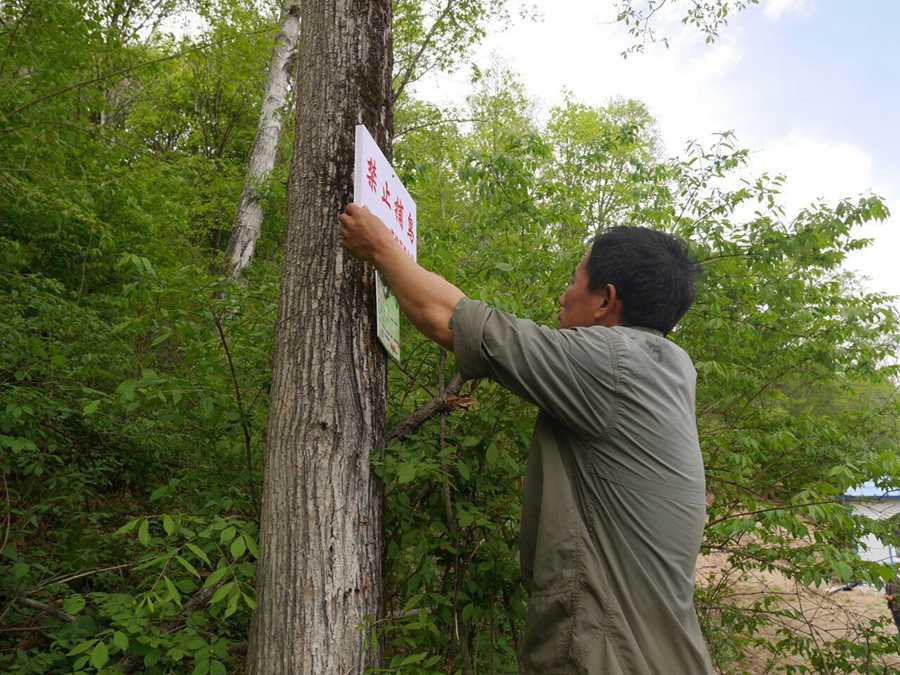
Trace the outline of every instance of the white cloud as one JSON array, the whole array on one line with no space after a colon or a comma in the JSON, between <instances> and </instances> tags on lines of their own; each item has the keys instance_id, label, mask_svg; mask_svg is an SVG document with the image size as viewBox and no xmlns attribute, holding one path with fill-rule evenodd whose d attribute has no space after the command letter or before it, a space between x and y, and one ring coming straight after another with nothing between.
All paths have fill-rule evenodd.
<instances>
[{"instance_id":1,"label":"white cloud","mask_svg":"<svg viewBox=\"0 0 900 675\"><path fill-rule=\"evenodd\" d=\"M859 147L851 143L821 139L807 134L797 133L768 142L751 156L750 167L754 175L767 170L771 175L784 174L786 178L780 201L785 208L787 217L791 218L801 209L822 198L831 205L843 198L855 198L861 195L873 193L882 197L895 212L900 212L900 195L895 190L898 181L884 179L879 173L872 157ZM866 290L900 296L900 268L897 264L897 256L900 251L900 213L895 213L886 222L865 224L855 232L856 236L875 240L870 246L849 255L844 267L862 277Z\"/></svg>"},{"instance_id":2,"label":"white cloud","mask_svg":"<svg viewBox=\"0 0 900 675\"><path fill-rule=\"evenodd\" d=\"M800 133L767 142L761 149L753 154L751 165L754 170L784 174L787 178L783 195L783 203L790 215L820 198L831 201L869 191L873 186L873 163L869 155L860 148L850 143L819 139Z\"/></svg>"},{"instance_id":3,"label":"white cloud","mask_svg":"<svg viewBox=\"0 0 900 675\"><path fill-rule=\"evenodd\" d=\"M801 13L807 8L809 4L808 0L767 0L764 10L765 16L774 22L784 16Z\"/></svg>"},{"instance_id":4,"label":"white cloud","mask_svg":"<svg viewBox=\"0 0 900 675\"><path fill-rule=\"evenodd\" d=\"M487 43L474 58L482 68L488 65L492 54L496 55L523 79L529 92L547 108L560 101L564 89L572 91L579 100L592 105L601 105L614 97L636 98L645 102L656 117L670 153L680 152L686 141L738 124L745 107L726 78L741 60L738 25L726 33L714 45L706 45L696 30L682 25L677 17L664 17L665 25L658 26L660 33L672 37L671 48L649 44L645 52L623 59L621 54L634 41L621 24L609 21L613 14L592 0L572 0L554 6L539 23L521 22L504 31L490 31ZM453 76L439 73L416 89L420 96L447 103L460 103L468 89L465 72Z\"/></svg>"},{"instance_id":5,"label":"white cloud","mask_svg":"<svg viewBox=\"0 0 900 675\"><path fill-rule=\"evenodd\" d=\"M713 45L705 45L695 29L682 26L675 15L665 17L659 33L672 37L670 48L650 44L645 52L623 60L620 53L633 42L627 31L593 0L573 0L545 5L544 22L520 22L505 31L490 30L488 40L474 60L482 67L488 66L494 53L521 78L529 94L541 102L544 110L562 100L562 90L569 89L580 102L600 106L613 97L631 97L645 102L654 116L669 154L680 154L689 138L707 142L713 132L734 128L739 145L754 148L749 175L765 171L787 175L782 202L790 215L822 196L830 202L872 191L882 195L897 213L889 222L865 227L860 234L877 238L875 245L852 256L847 267L871 277L868 289L900 294L900 266L896 262L900 244L900 176L889 177L880 165L859 146L806 131L772 137L772 120L785 112L761 107L753 97L754 77L770 77L747 68L742 61L746 40L753 38L742 23L735 19ZM467 71L455 75L437 74L417 87L417 94L433 101L459 105L470 91ZM768 0L764 10L774 18L812 9L809 0ZM786 123L803 123L788 117Z\"/></svg>"}]
</instances>

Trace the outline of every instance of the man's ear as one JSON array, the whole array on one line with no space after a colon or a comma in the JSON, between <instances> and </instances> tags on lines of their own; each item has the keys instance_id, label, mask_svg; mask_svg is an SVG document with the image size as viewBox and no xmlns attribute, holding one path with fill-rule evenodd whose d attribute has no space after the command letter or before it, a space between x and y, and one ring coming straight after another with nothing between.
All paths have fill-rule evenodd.
<instances>
[{"instance_id":1,"label":"man's ear","mask_svg":"<svg viewBox=\"0 0 900 675\"><path fill-rule=\"evenodd\" d=\"M621 312L621 303L618 297L617 289L613 284L609 283L603 288L599 290L599 302L596 306L594 319L595 323L604 323L615 318L618 322L618 317Z\"/></svg>"},{"instance_id":2,"label":"man's ear","mask_svg":"<svg viewBox=\"0 0 900 675\"><path fill-rule=\"evenodd\" d=\"M606 305L611 309L616 305L618 299L616 287L612 284L608 283L603 290L603 294L605 301Z\"/></svg>"}]
</instances>

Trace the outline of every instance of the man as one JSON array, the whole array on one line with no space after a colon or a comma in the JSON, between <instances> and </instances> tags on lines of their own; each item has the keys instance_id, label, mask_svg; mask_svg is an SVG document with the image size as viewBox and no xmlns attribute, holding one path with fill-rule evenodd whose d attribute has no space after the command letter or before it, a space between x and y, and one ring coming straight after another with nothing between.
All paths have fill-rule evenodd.
<instances>
[{"instance_id":1,"label":"man","mask_svg":"<svg viewBox=\"0 0 900 675\"><path fill-rule=\"evenodd\" d=\"M705 484L694 415L696 374L688 354L664 337L693 303L696 270L681 239L645 228L614 228L596 239L579 264L560 300L559 331L539 326L471 300L443 278L420 267L404 253L381 222L365 208L350 204L339 217L341 242L354 256L372 262L395 294L404 313L423 334L455 354L463 377L489 377L540 408L528 461L521 530L521 564L530 596L521 656L524 673L657 674L700 674L713 672L693 605L694 575L705 519Z\"/></svg>"}]
</instances>

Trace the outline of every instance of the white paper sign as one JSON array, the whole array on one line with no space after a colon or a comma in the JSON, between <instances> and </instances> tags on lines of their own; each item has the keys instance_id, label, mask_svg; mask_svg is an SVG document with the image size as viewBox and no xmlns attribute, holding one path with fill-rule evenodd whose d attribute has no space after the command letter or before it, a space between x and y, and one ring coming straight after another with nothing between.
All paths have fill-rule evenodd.
<instances>
[{"instance_id":1,"label":"white paper sign","mask_svg":"<svg viewBox=\"0 0 900 675\"><path fill-rule=\"evenodd\" d=\"M416 205L373 138L364 125L357 125L355 131L354 203L364 206L381 219L405 252L415 261L417 256L417 230ZM376 274L376 300L378 336L390 355L400 361L399 305L393 295Z\"/></svg>"}]
</instances>

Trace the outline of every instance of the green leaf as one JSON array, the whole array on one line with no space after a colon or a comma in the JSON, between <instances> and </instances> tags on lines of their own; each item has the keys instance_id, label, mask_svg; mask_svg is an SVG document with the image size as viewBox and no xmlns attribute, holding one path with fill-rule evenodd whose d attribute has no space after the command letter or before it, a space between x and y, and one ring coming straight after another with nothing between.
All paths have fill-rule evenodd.
<instances>
[{"instance_id":1,"label":"green leaf","mask_svg":"<svg viewBox=\"0 0 900 675\"><path fill-rule=\"evenodd\" d=\"M164 576L163 581L166 587L169 592L169 599L174 600L180 607L181 603L181 597L180 593L176 587L168 576Z\"/></svg>"},{"instance_id":2,"label":"green leaf","mask_svg":"<svg viewBox=\"0 0 900 675\"><path fill-rule=\"evenodd\" d=\"M236 587L236 581L232 581L225 584L216 590L209 604L216 604L220 602Z\"/></svg>"},{"instance_id":3,"label":"green leaf","mask_svg":"<svg viewBox=\"0 0 900 675\"><path fill-rule=\"evenodd\" d=\"M488 447L485 454L486 461L488 465L492 467L497 465L499 457L499 452L496 445L492 442Z\"/></svg>"},{"instance_id":4,"label":"green leaf","mask_svg":"<svg viewBox=\"0 0 900 675\"><path fill-rule=\"evenodd\" d=\"M180 563L188 572L195 576L199 578L201 576L194 566L188 561L184 558L180 556L176 555L176 561Z\"/></svg>"},{"instance_id":5,"label":"green leaf","mask_svg":"<svg viewBox=\"0 0 900 675\"><path fill-rule=\"evenodd\" d=\"M226 667L220 662L216 660L211 660L209 663L209 675L227 675Z\"/></svg>"},{"instance_id":6,"label":"green leaf","mask_svg":"<svg viewBox=\"0 0 900 675\"><path fill-rule=\"evenodd\" d=\"M397 665L397 667L401 667L416 664L422 661L427 655L427 653L417 653L404 657Z\"/></svg>"},{"instance_id":7,"label":"green leaf","mask_svg":"<svg viewBox=\"0 0 900 675\"><path fill-rule=\"evenodd\" d=\"M13 579L17 581L22 579L26 577L30 569L30 565L20 561L13 564L11 570Z\"/></svg>"},{"instance_id":8,"label":"green leaf","mask_svg":"<svg viewBox=\"0 0 900 675\"><path fill-rule=\"evenodd\" d=\"M401 484L406 484L410 482L415 478L416 470L416 465L409 463L403 463L398 469L398 482Z\"/></svg>"},{"instance_id":9,"label":"green leaf","mask_svg":"<svg viewBox=\"0 0 900 675\"><path fill-rule=\"evenodd\" d=\"M128 402L134 400L137 386L137 381L132 379L122 382L117 388L117 392L119 392L123 401Z\"/></svg>"},{"instance_id":10,"label":"green leaf","mask_svg":"<svg viewBox=\"0 0 900 675\"><path fill-rule=\"evenodd\" d=\"M151 540L149 532L149 523L147 519L142 519L138 532L138 536L139 542L145 546L147 546L150 544Z\"/></svg>"},{"instance_id":11,"label":"green leaf","mask_svg":"<svg viewBox=\"0 0 900 675\"><path fill-rule=\"evenodd\" d=\"M172 535L175 531L176 527L175 522L172 517L166 514L162 516L163 528L167 535Z\"/></svg>"},{"instance_id":12,"label":"green leaf","mask_svg":"<svg viewBox=\"0 0 900 675\"><path fill-rule=\"evenodd\" d=\"M236 612L241 595L236 585L232 593L229 594L229 600L224 616L226 619Z\"/></svg>"},{"instance_id":13,"label":"green leaf","mask_svg":"<svg viewBox=\"0 0 900 675\"><path fill-rule=\"evenodd\" d=\"M237 531L234 526L229 526L222 531L220 535L220 543L224 545L230 543L235 536Z\"/></svg>"},{"instance_id":14,"label":"green leaf","mask_svg":"<svg viewBox=\"0 0 900 675\"><path fill-rule=\"evenodd\" d=\"M832 561L832 566L839 579L843 582L848 582L852 579L853 571L850 565L843 561Z\"/></svg>"},{"instance_id":15,"label":"green leaf","mask_svg":"<svg viewBox=\"0 0 900 675\"><path fill-rule=\"evenodd\" d=\"M207 642L203 639L199 637L191 637L183 643L184 648L190 651L195 652L199 650L205 650L208 646Z\"/></svg>"},{"instance_id":16,"label":"green leaf","mask_svg":"<svg viewBox=\"0 0 900 675\"><path fill-rule=\"evenodd\" d=\"M181 578L174 582L179 591L183 594L192 594L200 588L199 584L192 578Z\"/></svg>"},{"instance_id":17,"label":"green leaf","mask_svg":"<svg viewBox=\"0 0 900 675\"><path fill-rule=\"evenodd\" d=\"M171 559L173 553L166 553L148 559L133 568L134 571L138 571L152 567L161 566Z\"/></svg>"},{"instance_id":18,"label":"green leaf","mask_svg":"<svg viewBox=\"0 0 900 675\"><path fill-rule=\"evenodd\" d=\"M161 651L158 649L153 649L145 655L143 660L146 667L151 668L159 662L161 655Z\"/></svg>"},{"instance_id":19,"label":"green leaf","mask_svg":"<svg viewBox=\"0 0 900 675\"><path fill-rule=\"evenodd\" d=\"M167 340L172 334L172 329L167 327L166 327L159 336L156 337L151 343L151 347L155 347L161 344Z\"/></svg>"},{"instance_id":20,"label":"green leaf","mask_svg":"<svg viewBox=\"0 0 900 675\"><path fill-rule=\"evenodd\" d=\"M207 578L204 584L204 587L210 587L216 584L228 574L232 569L228 566L223 566L210 574Z\"/></svg>"},{"instance_id":21,"label":"green leaf","mask_svg":"<svg viewBox=\"0 0 900 675\"><path fill-rule=\"evenodd\" d=\"M128 521L113 534L117 535L121 535L129 533L135 529L140 521L140 518L133 518Z\"/></svg>"},{"instance_id":22,"label":"green leaf","mask_svg":"<svg viewBox=\"0 0 900 675\"><path fill-rule=\"evenodd\" d=\"M85 607L86 603L85 599L80 595L76 594L67 597L63 603L63 609L68 613L73 615L78 613Z\"/></svg>"},{"instance_id":23,"label":"green leaf","mask_svg":"<svg viewBox=\"0 0 900 675\"><path fill-rule=\"evenodd\" d=\"M196 545L191 542L186 543L187 548L208 565L213 566L210 560L204 551Z\"/></svg>"},{"instance_id":24,"label":"green leaf","mask_svg":"<svg viewBox=\"0 0 900 675\"><path fill-rule=\"evenodd\" d=\"M231 553L235 560L239 559L245 553L246 549L246 545L242 536L240 536L235 538L232 542L230 549Z\"/></svg>"},{"instance_id":25,"label":"green leaf","mask_svg":"<svg viewBox=\"0 0 900 675\"><path fill-rule=\"evenodd\" d=\"M100 402L99 400L95 400L87 403L83 406L83 416L90 416L96 413L99 407Z\"/></svg>"},{"instance_id":26,"label":"green leaf","mask_svg":"<svg viewBox=\"0 0 900 675\"><path fill-rule=\"evenodd\" d=\"M150 501L153 502L157 501L164 497L169 495L171 490L170 485L166 484L168 485L163 485L157 488L151 493L150 497Z\"/></svg>"},{"instance_id":27,"label":"green leaf","mask_svg":"<svg viewBox=\"0 0 900 675\"><path fill-rule=\"evenodd\" d=\"M109 661L109 654L108 649L104 642L100 642L90 651L90 662L92 666L99 670Z\"/></svg>"},{"instance_id":28,"label":"green leaf","mask_svg":"<svg viewBox=\"0 0 900 675\"><path fill-rule=\"evenodd\" d=\"M254 538L248 534L245 533L242 535L248 549L254 558L259 559L259 554L258 545Z\"/></svg>"},{"instance_id":29,"label":"green leaf","mask_svg":"<svg viewBox=\"0 0 900 675\"><path fill-rule=\"evenodd\" d=\"M80 643L71 649L67 654L68 656L72 656L80 654L86 652L92 648L99 640L94 639L90 639Z\"/></svg>"},{"instance_id":30,"label":"green leaf","mask_svg":"<svg viewBox=\"0 0 900 675\"><path fill-rule=\"evenodd\" d=\"M113 634L112 641L115 646L122 651L128 650L129 642L128 638L122 631L115 631Z\"/></svg>"}]
</instances>

